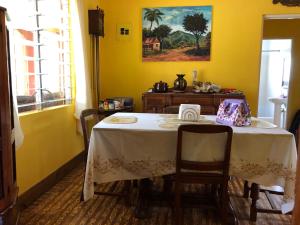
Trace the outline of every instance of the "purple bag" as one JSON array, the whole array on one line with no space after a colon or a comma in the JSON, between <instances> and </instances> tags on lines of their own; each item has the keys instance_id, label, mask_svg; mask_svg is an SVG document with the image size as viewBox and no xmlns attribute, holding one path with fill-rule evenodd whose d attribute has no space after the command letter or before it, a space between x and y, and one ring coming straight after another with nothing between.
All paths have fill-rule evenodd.
<instances>
[{"instance_id":1,"label":"purple bag","mask_svg":"<svg viewBox=\"0 0 300 225\"><path fill-rule=\"evenodd\" d=\"M251 124L251 115L249 107L245 99L225 99L220 105L217 113L216 122L226 125L233 126L250 126Z\"/></svg>"}]
</instances>

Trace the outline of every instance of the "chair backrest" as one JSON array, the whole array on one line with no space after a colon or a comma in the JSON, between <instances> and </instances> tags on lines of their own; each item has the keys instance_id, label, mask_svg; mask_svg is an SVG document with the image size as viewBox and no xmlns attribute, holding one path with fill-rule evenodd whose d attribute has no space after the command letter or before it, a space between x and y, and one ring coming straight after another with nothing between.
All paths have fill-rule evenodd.
<instances>
[{"instance_id":1,"label":"chair backrest","mask_svg":"<svg viewBox=\"0 0 300 225\"><path fill-rule=\"evenodd\" d=\"M89 141L92 127L97 123L104 117L100 112L98 109L87 109L82 111L80 117L83 134L85 151L87 153L89 145Z\"/></svg>"},{"instance_id":2,"label":"chair backrest","mask_svg":"<svg viewBox=\"0 0 300 225\"><path fill-rule=\"evenodd\" d=\"M163 108L163 113L168 114L178 114L179 112L179 106L167 106Z\"/></svg>"},{"instance_id":3,"label":"chair backrest","mask_svg":"<svg viewBox=\"0 0 300 225\"><path fill-rule=\"evenodd\" d=\"M294 134L296 140L296 144L298 148L299 147L300 137L300 110L298 110L295 115L292 122L290 127L289 130L290 132Z\"/></svg>"},{"instance_id":4,"label":"chair backrest","mask_svg":"<svg viewBox=\"0 0 300 225\"><path fill-rule=\"evenodd\" d=\"M231 150L232 134L233 132L231 126L217 125L209 125L205 124L201 125L191 125L183 125L179 126L178 131L177 147L176 168L176 173L179 174L183 172L180 170L190 170L200 172L210 172L221 171L224 176L228 176L229 170L230 154ZM212 148L217 147L220 154L213 155L217 151L212 151L212 149L209 149L210 156L204 156L201 147L195 144L198 141L205 143L205 149L211 145ZM185 153L184 154L183 149L186 151L184 144L189 143L194 146L190 146L197 148L196 150L188 149L190 151ZM185 134L193 134L188 142L184 141ZM193 160L189 159L185 159L184 155L189 155ZM200 156L201 160L195 159L195 154ZM213 160L205 160L205 158L211 158L211 156L214 158ZM215 140L216 137L219 140ZM196 142L192 143L189 142ZM202 157L204 160L203 162Z\"/></svg>"},{"instance_id":5,"label":"chair backrest","mask_svg":"<svg viewBox=\"0 0 300 225\"><path fill-rule=\"evenodd\" d=\"M300 122L298 126L298 127L294 134L295 139L296 143L297 152L299 153L300 145L299 147L300 143Z\"/></svg>"}]
</instances>

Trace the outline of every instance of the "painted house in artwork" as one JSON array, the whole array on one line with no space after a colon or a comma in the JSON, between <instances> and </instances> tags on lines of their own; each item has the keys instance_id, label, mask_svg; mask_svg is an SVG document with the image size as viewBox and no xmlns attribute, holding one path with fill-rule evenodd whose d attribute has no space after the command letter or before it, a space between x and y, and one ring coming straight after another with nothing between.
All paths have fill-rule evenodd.
<instances>
[{"instance_id":1,"label":"painted house in artwork","mask_svg":"<svg viewBox=\"0 0 300 225\"><path fill-rule=\"evenodd\" d=\"M143 42L143 47L144 51L160 51L160 40L159 42L158 38L154 37L156 38L146 38Z\"/></svg>"}]
</instances>

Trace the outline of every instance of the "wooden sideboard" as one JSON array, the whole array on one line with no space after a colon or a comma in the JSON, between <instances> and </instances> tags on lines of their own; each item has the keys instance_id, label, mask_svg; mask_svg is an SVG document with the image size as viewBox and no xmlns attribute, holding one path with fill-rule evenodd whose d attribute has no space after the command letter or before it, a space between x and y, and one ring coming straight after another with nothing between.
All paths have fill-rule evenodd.
<instances>
[{"instance_id":1,"label":"wooden sideboard","mask_svg":"<svg viewBox=\"0 0 300 225\"><path fill-rule=\"evenodd\" d=\"M162 93L152 93L146 92L142 94L143 106L143 112L156 113L162 113L164 108L168 106L176 106L182 104L197 104L201 105L201 114L211 115L215 115L221 102L225 99L232 98L239 99L243 99L246 97L242 94L230 94L208 93L210 94L200 93L187 92L181 93L172 92Z\"/></svg>"}]
</instances>

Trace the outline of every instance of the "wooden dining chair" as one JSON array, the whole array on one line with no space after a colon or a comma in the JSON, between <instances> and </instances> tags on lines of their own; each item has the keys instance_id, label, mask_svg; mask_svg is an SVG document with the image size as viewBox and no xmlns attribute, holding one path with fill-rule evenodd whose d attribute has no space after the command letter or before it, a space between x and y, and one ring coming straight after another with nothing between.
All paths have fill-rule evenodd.
<instances>
[{"instance_id":1,"label":"wooden dining chair","mask_svg":"<svg viewBox=\"0 0 300 225\"><path fill-rule=\"evenodd\" d=\"M104 118L103 113L102 115L98 109L86 109L81 112L80 118L82 129L84 142L84 146L85 158L86 159L88 151L89 146L89 142L92 128L94 125Z\"/></svg>"},{"instance_id":2,"label":"wooden dining chair","mask_svg":"<svg viewBox=\"0 0 300 225\"><path fill-rule=\"evenodd\" d=\"M179 106L167 106L163 108L163 113L168 114L178 114L179 112Z\"/></svg>"},{"instance_id":3,"label":"wooden dining chair","mask_svg":"<svg viewBox=\"0 0 300 225\"><path fill-rule=\"evenodd\" d=\"M282 210L278 208L275 202L274 196L278 195L283 196L284 194L284 190L282 187L278 186L264 187L266 186L259 185L255 183L252 183L250 187L249 186L248 181L244 181L244 192L243 197L248 198L249 194L252 199L252 201L250 211L250 220L252 221L256 221L257 219L257 213L265 213L278 214L282 214ZM296 143L297 150L299 149L300 131L300 110L298 110L294 117L290 127L289 131L294 134ZM257 206L257 202L259 198L259 193L263 193L268 201L270 206L270 208L262 208Z\"/></svg>"},{"instance_id":4,"label":"wooden dining chair","mask_svg":"<svg viewBox=\"0 0 300 225\"><path fill-rule=\"evenodd\" d=\"M226 224L228 218L227 218L229 199L228 193L229 169L230 156L231 150L232 134L233 132L231 127L220 125L181 125L178 130L176 163L175 186L175 206L174 215L175 224L179 225L183 224L182 196L183 194L183 184L211 184L220 188L216 193L217 207L221 217L222 224ZM191 154L195 150L187 149L186 145L192 139L186 139L190 134L197 135L192 137L193 141L201 140L201 135L210 135L214 138L220 139L221 144L219 145L214 145L209 151L217 152L221 155L219 160L216 155L216 159L211 161L205 161L186 159L186 156ZM205 155L205 149L200 147L196 150L201 156ZM195 143L193 143L194 147Z\"/></svg>"},{"instance_id":5,"label":"wooden dining chair","mask_svg":"<svg viewBox=\"0 0 300 225\"><path fill-rule=\"evenodd\" d=\"M89 146L90 137L92 129L92 127L105 117L98 109L86 109L81 112L80 118L82 127L84 143L85 159L86 161L87 157ZM95 191L94 194L97 195L102 195L119 196L124 197L124 198L126 205L130 205L130 196L131 182L130 180L126 180L125 182L124 180L124 186L122 191L120 192L115 192L116 187L118 183L119 182L113 182L111 186L110 187L109 191ZM81 199L83 199L83 196L81 196ZM97 186L96 182L94 185Z\"/></svg>"}]
</instances>

